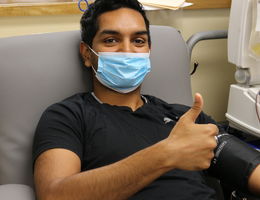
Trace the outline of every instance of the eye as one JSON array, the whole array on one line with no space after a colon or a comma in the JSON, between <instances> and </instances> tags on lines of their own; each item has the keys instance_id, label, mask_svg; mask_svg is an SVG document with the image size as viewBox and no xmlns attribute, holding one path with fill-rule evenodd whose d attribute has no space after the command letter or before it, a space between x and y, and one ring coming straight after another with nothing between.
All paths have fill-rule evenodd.
<instances>
[{"instance_id":1,"label":"eye","mask_svg":"<svg viewBox=\"0 0 260 200\"><path fill-rule=\"evenodd\" d=\"M108 44L112 44L117 42L118 41L114 38L106 38L108 39L104 39L104 43Z\"/></svg>"},{"instance_id":2,"label":"eye","mask_svg":"<svg viewBox=\"0 0 260 200\"><path fill-rule=\"evenodd\" d=\"M143 46L146 42L146 40L141 38L138 38L134 39L134 41L135 45L139 46Z\"/></svg>"}]
</instances>

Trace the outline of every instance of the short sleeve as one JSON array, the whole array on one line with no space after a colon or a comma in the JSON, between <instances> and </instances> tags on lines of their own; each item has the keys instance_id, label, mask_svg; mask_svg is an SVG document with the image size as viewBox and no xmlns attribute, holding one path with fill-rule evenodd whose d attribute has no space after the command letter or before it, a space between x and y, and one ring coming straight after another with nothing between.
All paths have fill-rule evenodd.
<instances>
[{"instance_id":1,"label":"short sleeve","mask_svg":"<svg viewBox=\"0 0 260 200\"><path fill-rule=\"evenodd\" d=\"M83 132L84 126L82 112L81 108L76 104L72 102L64 102L56 104L49 107L42 115L35 132L33 147L33 164L39 155L45 151L55 148L63 148L71 151L75 153L82 159L82 155L83 143L82 145L83 137Z\"/></svg>"}]
</instances>

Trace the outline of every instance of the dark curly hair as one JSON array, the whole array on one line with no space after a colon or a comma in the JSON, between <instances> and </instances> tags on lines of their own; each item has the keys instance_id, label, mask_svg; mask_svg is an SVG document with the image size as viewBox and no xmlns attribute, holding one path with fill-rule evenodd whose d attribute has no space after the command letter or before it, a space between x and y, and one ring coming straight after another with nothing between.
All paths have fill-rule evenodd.
<instances>
[{"instance_id":1,"label":"dark curly hair","mask_svg":"<svg viewBox=\"0 0 260 200\"><path fill-rule=\"evenodd\" d=\"M92 47L93 38L94 38L99 28L98 21L98 17L102 14L106 12L116 10L122 8L129 8L133 9L137 11L143 16L148 34L148 39L149 47L151 44L149 25L149 21L146 16L145 12L142 5L136 0L96 0L94 3L90 4L88 10L85 11L82 17L80 22L81 26L81 35L82 41L83 41L91 47Z\"/></svg>"}]
</instances>

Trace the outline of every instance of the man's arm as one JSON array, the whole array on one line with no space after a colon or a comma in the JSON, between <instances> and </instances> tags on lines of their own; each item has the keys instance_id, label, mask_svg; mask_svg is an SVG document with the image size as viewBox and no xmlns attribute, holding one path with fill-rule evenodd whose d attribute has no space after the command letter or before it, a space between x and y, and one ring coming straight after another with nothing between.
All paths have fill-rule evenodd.
<instances>
[{"instance_id":1,"label":"man's arm","mask_svg":"<svg viewBox=\"0 0 260 200\"><path fill-rule=\"evenodd\" d=\"M37 196L39 200L80 200L93 199L97 200L101 199L116 200L128 198L164 173L175 168L187 170L200 170L208 168L213 157L213 151L217 144L214 137L218 132L217 126L210 124L195 124L195 121L202 109L203 101L201 95L196 95L193 107L180 118L171 132L168 138L160 142L138 152L124 159L113 164L80 173L81 167L81 163L79 157L73 152L63 149L55 149L49 150L41 154L36 161L35 166L35 181Z\"/></svg>"},{"instance_id":2,"label":"man's arm","mask_svg":"<svg viewBox=\"0 0 260 200\"><path fill-rule=\"evenodd\" d=\"M254 193L252 194L260 195L260 163L254 170L251 174L249 178L248 185L250 192Z\"/></svg>"},{"instance_id":3,"label":"man's arm","mask_svg":"<svg viewBox=\"0 0 260 200\"><path fill-rule=\"evenodd\" d=\"M127 158L113 164L80 173L80 160L77 155L70 151L63 149L57 149L49 150L42 154L37 160L35 164L35 182L37 195L40 200L53 200L66 199L71 200L96 199L125 199L132 195L137 191L168 170L166 163L162 163L163 153L163 145L157 144L150 148L141 151Z\"/></svg>"}]
</instances>

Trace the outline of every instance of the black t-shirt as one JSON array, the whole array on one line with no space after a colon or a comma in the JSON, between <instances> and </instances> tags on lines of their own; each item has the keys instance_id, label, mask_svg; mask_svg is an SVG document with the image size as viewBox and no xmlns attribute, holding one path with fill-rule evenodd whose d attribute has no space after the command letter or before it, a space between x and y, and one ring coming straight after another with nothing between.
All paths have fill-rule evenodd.
<instances>
[{"instance_id":1,"label":"black t-shirt","mask_svg":"<svg viewBox=\"0 0 260 200\"><path fill-rule=\"evenodd\" d=\"M187 111L189 107L177 104L168 104L157 98L146 95L144 97L147 102L141 107L133 112L130 108L122 106L113 106L105 103L101 103L90 93L81 93L64 100L49 107L43 114L36 130L33 149L33 157L34 162L40 154L48 149L57 148L63 148L75 152L81 160L82 171L93 169L116 162L138 151L154 144L161 140L166 138L181 115ZM208 200L215 199L215 191L206 185L204 178L204 172L196 171L173 170L166 173L130 198L132 200L173 200L191 200ZM201 113L196 122L202 124L215 123L212 119L203 113Z\"/></svg>"}]
</instances>

